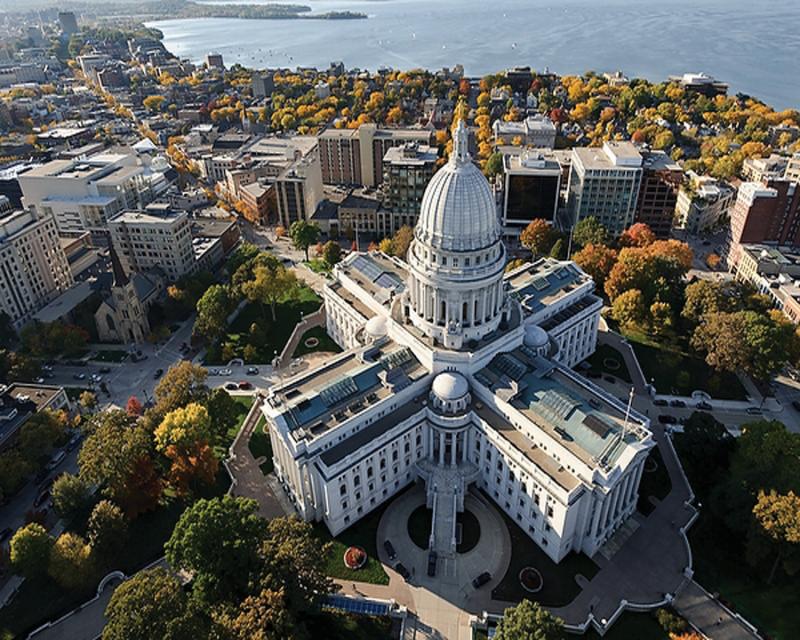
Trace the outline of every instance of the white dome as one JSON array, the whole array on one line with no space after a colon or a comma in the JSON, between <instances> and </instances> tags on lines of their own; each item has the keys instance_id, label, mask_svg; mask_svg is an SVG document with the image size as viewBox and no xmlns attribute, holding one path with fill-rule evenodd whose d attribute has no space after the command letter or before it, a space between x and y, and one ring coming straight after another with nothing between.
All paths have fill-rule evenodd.
<instances>
[{"instance_id":1,"label":"white dome","mask_svg":"<svg viewBox=\"0 0 800 640\"><path fill-rule=\"evenodd\" d=\"M469 386L467 381L464 376L458 373L450 372L444 372L437 375L434 380L432 386L433 393L442 401L453 401L463 397L469 392Z\"/></svg>"},{"instance_id":2,"label":"white dome","mask_svg":"<svg viewBox=\"0 0 800 640\"><path fill-rule=\"evenodd\" d=\"M534 349L538 349L546 346L549 341L549 337L546 331L537 325L530 324L525 327L524 344L529 347Z\"/></svg>"},{"instance_id":3,"label":"white dome","mask_svg":"<svg viewBox=\"0 0 800 640\"><path fill-rule=\"evenodd\" d=\"M368 320L365 326L366 333L373 338L379 338L387 335L387 321L385 317L381 316L375 316Z\"/></svg>"},{"instance_id":4,"label":"white dome","mask_svg":"<svg viewBox=\"0 0 800 640\"><path fill-rule=\"evenodd\" d=\"M426 245L447 251L459 251L483 249L495 243L500 236L495 200L488 182L477 166L472 163L467 148L467 133L462 119L454 135L454 147L449 162L434 175L427 187L423 196L419 218L415 230L415 237Z\"/></svg>"}]
</instances>

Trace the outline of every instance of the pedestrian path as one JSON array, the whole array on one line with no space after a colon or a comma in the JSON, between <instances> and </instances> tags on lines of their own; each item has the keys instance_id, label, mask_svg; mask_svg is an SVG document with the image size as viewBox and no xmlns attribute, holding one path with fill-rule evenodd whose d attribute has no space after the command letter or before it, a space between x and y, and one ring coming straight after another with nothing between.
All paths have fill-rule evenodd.
<instances>
[{"instance_id":1,"label":"pedestrian path","mask_svg":"<svg viewBox=\"0 0 800 640\"><path fill-rule=\"evenodd\" d=\"M685 584L673 602L675 609L697 629L712 640L755 640L761 638L755 630L737 614L731 611L693 580L687 580Z\"/></svg>"}]
</instances>

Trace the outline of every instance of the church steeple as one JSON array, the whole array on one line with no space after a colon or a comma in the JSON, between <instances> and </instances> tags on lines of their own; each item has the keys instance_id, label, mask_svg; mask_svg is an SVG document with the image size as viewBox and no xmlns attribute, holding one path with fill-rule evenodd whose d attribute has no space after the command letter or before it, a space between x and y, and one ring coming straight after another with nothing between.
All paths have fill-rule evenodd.
<instances>
[{"instance_id":1,"label":"church steeple","mask_svg":"<svg viewBox=\"0 0 800 640\"><path fill-rule=\"evenodd\" d=\"M113 242L109 242L110 250L110 257L112 268L113 278L113 282L112 286L119 287L123 287L129 285L129 279L124 269L114 248Z\"/></svg>"}]
</instances>

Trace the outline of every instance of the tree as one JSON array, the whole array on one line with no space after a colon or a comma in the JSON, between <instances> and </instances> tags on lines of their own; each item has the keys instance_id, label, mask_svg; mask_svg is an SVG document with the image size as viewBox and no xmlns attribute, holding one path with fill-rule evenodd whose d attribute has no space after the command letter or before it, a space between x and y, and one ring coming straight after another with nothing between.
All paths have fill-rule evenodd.
<instances>
[{"instance_id":1,"label":"tree","mask_svg":"<svg viewBox=\"0 0 800 640\"><path fill-rule=\"evenodd\" d=\"M191 638L207 637L208 632L203 630L202 624L192 609L189 599L181 584L175 576L163 568L157 567L140 571L120 585L114 592L105 612L107 621L102 634L102 640L153 640L157 638L167 640L187 640Z\"/></svg>"},{"instance_id":2,"label":"tree","mask_svg":"<svg viewBox=\"0 0 800 640\"><path fill-rule=\"evenodd\" d=\"M305 252L305 258L307 262L309 258L308 250L310 246L316 244L321 233L319 226L315 223L310 223L303 220L297 220L291 224L289 231L289 235L295 247Z\"/></svg>"},{"instance_id":3,"label":"tree","mask_svg":"<svg viewBox=\"0 0 800 640\"><path fill-rule=\"evenodd\" d=\"M393 252L393 244L391 238L383 238L380 242L378 246L379 251L388 255L391 255Z\"/></svg>"},{"instance_id":4,"label":"tree","mask_svg":"<svg viewBox=\"0 0 800 640\"><path fill-rule=\"evenodd\" d=\"M634 326L642 324L645 319L646 313L644 300L641 291L637 289L631 289L617 296L612 305L612 317L622 325L632 325Z\"/></svg>"},{"instance_id":5,"label":"tree","mask_svg":"<svg viewBox=\"0 0 800 640\"><path fill-rule=\"evenodd\" d=\"M503 171L503 155L499 152L493 152L488 158L484 167L484 173L488 178L492 178L499 174Z\"/></svg>"},{"instance_id":6,"label":"tree","mask_svg":"<svg viewBox=\"0 0 800 640\"><path fill-rule=\"evenodd\" d=\"M532 602L526 599L514 607L507 608L497 628L495 636L496 640L562 640L564 636L563 627L563 621L551 614L538 603Z\"/></svg>"},{"instance_id":7,"label":"tree","mask_svg":"<svg viewBox=\"0 0 800 640\"><path fill-rule=\"evenodd\" d=\"M571 257L594 281L597 288L602 290L606 280L617 259L617 251L614 249L601 244L597 245L589 243Z\"/></svg>"},{"instance_id":8,"label":"tree","mask_svg":"<svg viewBox=\"0 0 800 640\"><path fill-rule=\"evenodd\" d=\"M194 590L205 603L213 603L226 600L235 601L246 594L248 584L260 566L260 547L267 534L266 522L257 514L258 505L256 501L226 495L221 498L200 499L184 511L165 547L166 558L173 569L189 571L194 574Z\"/></svg>"},{"instance_id":9,"label":"tree","mask_svg":"<svg viewBox=\"0 0 800 640\"><path fill-rule=\"evenodd\" d=\"M57 478L53 484L51 490L52 499L54 508L60 517L70 523L82 523L91 508L92 497L88 485L80 476L64 473Z\"/></svg>"},{"instance_id":10,"label":"tree","mask_svg":"<svg viewBox=\"0 0 800 640\"><path fill-rule=\"evenodd\" d=\"M231 307L231 302L227 287L223 285L211 285L197 302L197 315L194 327L194 332L210 341L218 339L225 331L227 318Z\"/></svg>"},{"instance_id":11,"label":"tree","mask_svg":"<svg viewBox=\"0 0 800 640\"><path fill-rule=\"evenodd\" d=\"M240 410L241 405L234 400L227 391L222 388L216 388L210 392L205 402L205 406L208 412L210 423L210 430L212 437L212 441L216 444L222 444L227 436L228 431L238 423Z\"/></svg>"},{"instance_id":12,"label":"tree","mask_svg":"<svg viewBox=\"0 0 800 640\"><path fill-rule=\"evenodd\" d=\"M328 266L332 266L338 263L341 259L342 250L340 244L332 240L330 240L323 245L323 250L322 255L323 259Z\"/></svg>"},{"instance_id":13,"label":"tree","mask_svg":"<svg viewBox=\"0 0 800 640\"><path fill-rule=\"evenodd\" d=\"M554 232L549 222L543 219L538 218L531 221L524 230L520 233L520 243L534 254L534 256L546 254L550 249L553 243Z\"/></svg>"},{"instance_id":14,"label":"tree","mask_svg":"<svg viewBox=\"0 0 800 640\"><path fill-rule=\"evenodd\" d=\"M126 404L126 412L129 416L133 417L137 417L142 415L144 409L142 404L137 397L132 395L129 398Z\"/></svg>"},{"instance_id":15,"label":"tree","mask_svg":"<svg viewBox=\"0 0 800 640\"><path fill-rule=\"evenodd\" d=\"M95 572L95 565L91 547L82 537L74 533L67 532L61 534L55 542L51 551L48 573L59 585L68 590L73 590L87 587Z\"/></svg>"},{"instance_id":16,"label":"tree","mask_svg":"<svg viewBox=\"0 0 800 640\"><path fill-rule=\"evenodd\" d=\"M397 231L393 237L391 251L392 255L405 260L406 256L414 237L413 229L407 225L402 225Z\"/></svg>"},{"instance_id":17,"label":"tree","mask_svg":"<svg viewBox=\"0 0 800 640\"><path fill-rule=\"evenodd\" d=\"M295 622L291 611L287 608L283 590L262 589L258 594L246 597L239 607L237 615L223 618L221 622L224 629L231 635L233 640L282 640L295 637Z\"/></svg>"},{"instance_id":18,"label":"tree","mask_svg":"<svg viewBox=\"0 0 800 640\"><path fill-rule=\"evenodd\" d=\"M621 234L618 241L620 247L630 247L628 246L643 247L649 245L656 241L656 236L647 224L643 223L636 223L632 225Z\"/></svg>"},{"instance_id":19,"label":"tree","mask_svg":"<svg viewBox=\"0 0 800 640\"><path fill-rule=\"evenodd\" d=\"M84 390L79 397L79 403L81 407L85 410L90 411L94 409L97 405L97 398L95 394L88 390Z\"/></svg>"},{"instance_id":20,"label":"tree","mask_svg":"<svg viewBox=\"0 0 800 640\"><path fill-rule=\"evenodd\" d=\"M51 549L53 545L53 539L39 523L31 523L17 530L9 543L11 563L16 573L31 579L44 575L48 568Z\"/></svg>"},{"instance_id":21,"label":"tree","mask_svg":"<svg viewBox=\"0 0 800 640\"><path fill-rule=\"evenodd\" d=\"M208 442L211 438L210 418L206 407L198 403L191 403L183 407L173 410L166 415L154 433L156 448L160 453L165 453L172 446L180 451L191 451L198 442Z\"/></svg>"},{"instance_id":22,"label":"tree","mask_svg":"<svg viewBox=\"0 0 800 640\"><path fill-rule=\"evenodd\" d=\"M573 242L576 246L583 247L589 244L600 245L606 245L608 242L608 233L601 223L594 216L590 216L579 220L574 227L572 232Z\"/></svg>"},{"instance_id":23,"label":"tree","mask_svg":"<svg viewBox=\"0 0 800 640\"><path fill-rule=\"evenodd\" d=\"M128 524L123 512L117 505L108 500L102 500L97 503L92 511L87 524L88 538L92 548L101 558L109 560L115 557L124 547L128 531Z\"/></svg>"},{"instance_id":24,"label":"tree","mask_svg":"<svg viewBox=\"0 0 800 640\"><path fill-rule=\"evenodd\" d=\"M160 95L152 95L146 96L143 100L143 106L151 112L155 112L160 110L165 100L165 97Z\"/></svg>"},{"instance_id":25,"label":"tree","mask_svg":"<svg viewBox=\"0 0 800 640\"><path fill-rule=\"evenodd\" d=\"M294 273L288 270L274 258L269 265L260 265L255 268L253 280L243 283L242 290L249 300L270 307L273 322L277 320L276 311L276 305L282 299L288 296L292 296L299 286L297 279Z\"/></svg>"},{"instance_id":26,"label":"tree","mask_svg":"<svg viewBox=\"0 0 800 640\"><path fill-rule=\"evenodd\" d=\"M550 249L549 253L549 257L559 260L563 260L565 258L565 254L564 241L562 237L558 237L555 241Z\"/></svg>"},{"instance_id":27,"label":"tree","mask_svg":"<svg viewBox=\"0 0 800 640\"><path fill-rule=\"evenodd\" d=\"M767 493L760 489L757 500L753 509L753 513L764 534L776 544L777 552L768 577L768 583L772 584L778 568L783 561L786 572L792 575L800 569L800 563L796 562L789 563L785 562L790 555L796 555L800 550L800 497L792 491L782 495L773 490Z\"/></svg>"},{"instance_id":28,"label":"tree","mask_svg":"<svg viewBox=\"0 0 800 640\"><path fill-rule=\"evenodd\" d=\"M667 302L655 301L650 306L650 322L653 332L657 335L662 335L672 326L673 322L672 308Z\"/></svg>"},{"instance_id":29,"label":"tree","mask_svg":"<svg viewBox=\"0 0 800 640\"><path fill-rule=\"evenodd\" d=\"M49 455L55 445L65 440L67 424L67 417L65 412L45 409L31 416L23 425L18 436L18 449L27 461L34 463Z\"/></svg>"},{"instance_id":30,"label":"tree","mask_svg":"<svg viewBox=\"0 0 800 640\"><path fill-rule=\"evenodd\" d=\"M334 583L327 577L326 564L326 556L330 549L330 544L320 544L310 524L294 516L275 518L268 523L268 535L263 543L261 551L265 566L262 578L262 586L269 588L282 588L285 592L287 607L298 616L302 616L302 612L317 608L326 594L331 592Z\"/></svg>"},{"instance_id":31,"label":"tree","mask_svg":"<svg viewBox=\"0 0 800 640\"><path fill-rule=\"evenodd\" d=\"M155 405L152 410L156 419L153 428L159 424L163 416L169 412L192 402L202 402L207 394L208 389L205 383L208 373L206 369L187 360L182 360L177 364L170 367L154 390Z\"/></svg>"}]
</instances>

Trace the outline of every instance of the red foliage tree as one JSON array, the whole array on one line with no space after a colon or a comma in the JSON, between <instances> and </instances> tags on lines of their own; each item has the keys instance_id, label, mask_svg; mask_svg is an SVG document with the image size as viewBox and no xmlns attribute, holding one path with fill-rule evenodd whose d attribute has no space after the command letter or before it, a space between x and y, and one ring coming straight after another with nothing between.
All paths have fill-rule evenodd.
<instances>
[{"instance_id":1,"label":"red foliage tree","mask_svg":"<svg viewBox=\"0 0 800 640\"><path fill-rule=\"evenodd\" d=\"M143 412L143 406L136 396L130 396L127 402L126 407L126 411L129 416L136 417L141 416Z\"/></svg>"}]
</instances>

